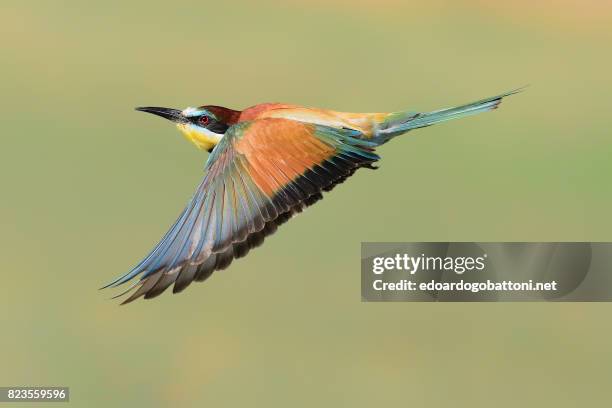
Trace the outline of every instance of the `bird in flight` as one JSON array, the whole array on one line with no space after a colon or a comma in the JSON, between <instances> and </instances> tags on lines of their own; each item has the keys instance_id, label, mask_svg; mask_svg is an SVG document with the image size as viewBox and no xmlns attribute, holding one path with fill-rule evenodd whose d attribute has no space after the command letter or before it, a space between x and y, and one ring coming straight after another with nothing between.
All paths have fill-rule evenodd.
<instances>
[{"instance_id":1,"label":"bird in flight","mask_svg":"<svg viewBox=\"0 0 612 408\"><path fill-rule=\"evenodd\" d=\"M140 297L153 298L172 285L174 294L181 291L194 281L205 281L214 271L227 268L234 259L243 257L252 249L262 244L265 238L276 231L278 226L317 201L327 192L361 168L373 168L379 157L375 151L377 147L406 132L445 121L496 109L503 98L519 91L513 91L456 107L429 112L349 113L277 103L259 104L241 111L213 105L208 105L180 110L157 107L140 107L136 110L160 116L174 123L185 137L199 148L211 153L205 165L205 175L182 213L154 249L129 272L104 287L115 287L136 278L134 283L118 297L132 292L123 303L128 303Z\"/></svg>"}]
</instances>

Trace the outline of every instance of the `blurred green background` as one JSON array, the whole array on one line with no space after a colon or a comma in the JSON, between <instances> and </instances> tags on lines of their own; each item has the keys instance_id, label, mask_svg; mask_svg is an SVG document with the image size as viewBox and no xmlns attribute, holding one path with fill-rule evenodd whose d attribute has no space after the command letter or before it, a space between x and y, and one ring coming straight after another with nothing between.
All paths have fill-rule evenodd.
<instances>
[{"instance_id":1,"label":"blurred green background","mask_svg":"<svg viewBox=\"0 0 612 408\"><path fill-rule=\"evenodd\" d=\"M612 371L612 310L609 304L369 304L360 302L360 241L539 240L611 240L611 174L612 4L604 1L488 2L478 0L414 2L387 1L265 1L253 2L3 1L0 9L2 144L0 151L0 242L3 277L0 287L0 385L70 385L72 407L327 406L445 406L496 407L600 405L612 397L609 382ZM182 107L210 103L240 108L266 101L280 101L350 111L433 110L489 96L530 83L527 91L506 100L496 112L419 130L381 148L381 169L362 172L271 237L264 246L203 284L193 284L186 292L120 307L96 288L129 269L155 244L178 214L201 178L206 154L195 149L164 121L132 110L139 105Z\"/></svg>"}]
</instances>

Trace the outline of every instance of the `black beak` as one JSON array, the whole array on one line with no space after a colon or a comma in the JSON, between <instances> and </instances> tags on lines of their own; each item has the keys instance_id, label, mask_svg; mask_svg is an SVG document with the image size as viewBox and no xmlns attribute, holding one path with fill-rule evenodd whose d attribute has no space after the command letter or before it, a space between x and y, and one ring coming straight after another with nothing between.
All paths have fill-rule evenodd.
<instances>
[{"instance_id":1,"label":"black beak","mask_svg":"<svg viewBox=\"0 0 612 408\"><path fill-rule=\"evenodd\" d=\"M182 114L180 110L173 109L169 108L157 107L138 107L134 110L150 113L164 118L174 122L181 123L187 121L187 120Z\"/></svg>"}]
</instances>

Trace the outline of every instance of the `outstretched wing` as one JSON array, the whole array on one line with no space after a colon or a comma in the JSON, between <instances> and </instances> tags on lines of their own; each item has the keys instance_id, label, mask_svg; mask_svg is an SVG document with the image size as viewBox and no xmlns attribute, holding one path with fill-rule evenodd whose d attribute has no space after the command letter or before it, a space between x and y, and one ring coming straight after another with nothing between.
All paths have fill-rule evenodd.
<instances>
[{"instance_id":1,"label":"outstretched wing","mask_svg":"<svg viewBox=\"0 0 612 408\"><path fill-rule=\"evenodd\" d=\"M193 281L204 281L213 271L226 268L234 258L241 258L252 248L257 246L282 223L322 197L322 191L328 190L354 173L359 167L369 167L380 158L374 153L374 144L360 138L361 133L348 129L339 129L285 119L262 119L233 125L211 154L206 165L206 174L187 206L174 224L151 253L132 270L107 286L117 286L139 276L130 289L137 288L123 303L129 302L141 296L148 298L157 296L174 283L173 292L180 292Z\"/></svg>"}]
</instances>

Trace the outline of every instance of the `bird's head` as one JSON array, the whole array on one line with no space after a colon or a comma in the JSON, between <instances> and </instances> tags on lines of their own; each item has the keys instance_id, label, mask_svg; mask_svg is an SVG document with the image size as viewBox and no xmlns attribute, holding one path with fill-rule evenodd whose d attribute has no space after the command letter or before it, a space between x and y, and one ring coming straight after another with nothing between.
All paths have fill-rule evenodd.
<instances>
[{"instance_id":1,"label":"bird's head","mask_svg":"<svg viewBox=\"0 0 612 408\"><path fill-rule=\"evenodd\" d=\"M138 107L136 110L153 114L164 118L174 122L184 136L199 148L210 152L219 142L229 127L237 121L240 112L230 109L217 106L208 105L195 108L190 107L183 110L179 110L170 108L154 107Z\"/></svg>"}]
</instances>

